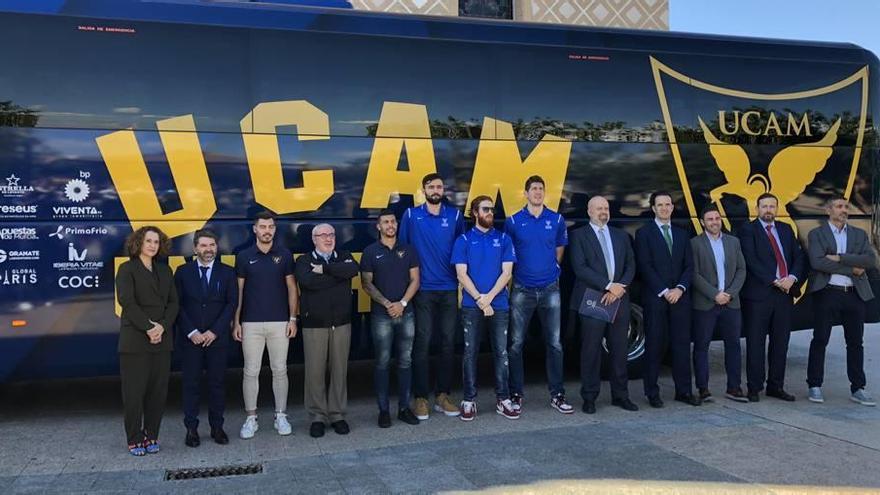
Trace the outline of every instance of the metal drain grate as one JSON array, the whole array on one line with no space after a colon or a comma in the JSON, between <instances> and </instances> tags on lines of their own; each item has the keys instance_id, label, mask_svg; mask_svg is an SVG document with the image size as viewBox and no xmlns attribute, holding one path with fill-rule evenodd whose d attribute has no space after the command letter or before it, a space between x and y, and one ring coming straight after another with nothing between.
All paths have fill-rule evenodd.
<instances>
[{"instance_id":1,"label":"metal drain grate","mask_svg":"<svg viewBox=\"0 0 880 495\"><path fill-rule=\"evenodd\" d=\"M207 478L249 475L258 474L263 472L263 467L261 463L256 464L234 465L215 467L193 468L188 468L172 470L166 470L165 479L167 481Z\"/></svg>"}]
</instances>

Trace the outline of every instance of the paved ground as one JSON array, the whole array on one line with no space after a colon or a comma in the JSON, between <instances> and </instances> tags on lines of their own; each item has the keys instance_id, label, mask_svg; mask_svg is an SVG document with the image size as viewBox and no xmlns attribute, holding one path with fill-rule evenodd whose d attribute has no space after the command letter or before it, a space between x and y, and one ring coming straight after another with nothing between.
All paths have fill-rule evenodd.
<instances>
[{"instance_id":1,"label":"paved ground","mask_svg":"<svg viewBox=\"0 0 880 495\"><path fill-rule=\"evenodd\" d=\"M423 492L493 488L506 492L520 489L570 493L589 490L601 493L704 493L713 488L722 492L777 493L846 486L880 490L880 410L849 402L842 334L836 331L829 349L825 405L807 402L804 380L810 332L800 332L793 337L789 360L788 389L799 397L793 405L769 398L755 404L739 404L720 398L715 403L696 408L671 402L672 384L667 372L661 381L667 408L651 411L640 398L641 382L632 382L629 390L643 410L632 414L609 406L606 389L595 416L582 415L575 380L566 384L579 412L562 417L546 405L543 381L534 378L527 392L526 412L519 421L509 421L491 412L489 388L480 389L483 408L473 424L436 416L415 428L398 422L388 431L376 428L373 399L369 396L369 368L353 368L352 434L340 437L331 431L322 440L309 438L298 387L291 395L294 436L280 438L271 428L271 405L263 408L262 430L250 442L235 438L224 448L206 440L198 450L185 447L178 400L171 401L163 428L163 453L145 458L132 458L124 450L117 382L109 379L6 387L0 399L0 493L130 493L356 493ZM263 474L204 480L164 481L165 469L214 466L262 462ZM873 358L880 349L880 325L873 325L866 334L868 382L880 396L880 360ZM720 343L712 343L713 389L718 396L723 390ZM228 431L234 438L244 414L234 409L227 414ZM231 405L238 406L236 387L230 387ZM708 486L697 482L733 483Z\"/></svg>"}]
</instances>

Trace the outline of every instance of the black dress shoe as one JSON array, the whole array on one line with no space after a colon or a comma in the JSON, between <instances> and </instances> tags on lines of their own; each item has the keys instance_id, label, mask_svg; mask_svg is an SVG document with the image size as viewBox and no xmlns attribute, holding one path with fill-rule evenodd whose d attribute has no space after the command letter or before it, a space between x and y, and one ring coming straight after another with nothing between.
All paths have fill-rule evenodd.
<instances>
[{"instance_id":1,"label":"black dress shoe","mask_svg":"<svg viewBox=\"0 0 880 495\"><path fill-rule=\"evenodd\" d=\"M664 403L660 397L658 396L648 396L647 399L650 406L650 407L659 409L664 407Z\"/></svg>"},{"instance_id":2,"label":"black dress shoe","mask_svg":"<svg viewBox=\"0 0 880 495\"><path fill-rule=\"evenodd\" d=\"M414 414L410 408L399 409L397 416L397 419L401 421L410 425L417 425L421 422Z\"/></svg>"},{"instance_id":3,"label":"black dress shoe","mask_svg":"<svg viewBox=\"0 0 880 495\"><path fill-rule=\"evenodd\" d=\"M229 439L222 427L218 428L212 429L211 436L215 443L221 445L225 445L229 443Z\"/></svg>"},{"instance_id":4,"label":"black dress shoe","mask_svg":"<svg viewBox=\"0 0 880 495\"><path fill-rule=\"evenodd\" d=\"M595 400L584 400L583 406L582 407L582 411L587 414L595 414L596 412Z\"/></svg>"},{"instance_id":5,"label":"black dress shoe","mask_svg":"<svg viewBox=\"0 0 880 495\"><path fill-rule=\"evenodd\" d=\"M390 414L388 411L380 411L377 423L380 428L388 428L392 426Z\"/></svg>"},{"instance_id":6,"label":"black dress shoe","mask_svg":"<svg viewBox=\"0 0 880 495\"><path fill-rule=\"evenodd\" d=\"M693 406L699 406L702 404L702 400L698 397L690 393L684 394L677 394L674 399L674 400Z\"/></svg>"},{"instance_id":7,"label":"black dress shoe","mask_svg":"<svg viewBox=\"0 0 880 495\"><path fill-rule=\"evenodd\" d=\"M200 438L197 429L193 428L187 428L186 432L185 445L189 447L198 447L200 444Z\"/></svg>"},{"instance_id":8,"label":"black dress shoe","mask_svg":"<svg viewBox=\"0 0 880 495\"><path fill-rule=\"evenodd\" d=\"M349 433L350 429L348 423L344 420L341 420L331 423L331 426L336 433L340 435L345 435Z\"/></svg>"},{"instance_id":9,"label":"black dress shoe","mask_svg":"<svg viewBox=\"0 0 880 495\"><path fill-rule=\"evenodd\" d=\"M749 402L759 402L760 400L760 396L758 391L750 391L752 390L748 391L747 398Z\"/></svg>"},{"instance_id":10,"label":"black dress shoe","mask_svg":"<svg viewBox=\"0 0 880 495\"><path fill-rule=\"evenodd\" d=\"M710 391L706 388L703 388L698 390L699 399L703 402L714 402L714 398Z\"/></svg>"},{"instance_id":11,"label":"black dress shoe","mask_svg":"<svg viewBox=\"0 0 880 495\"><path fill-rule=\"evenodd\" d=\"M618 399L612 399L612 405L616 406L628 411L638 411L639 409L637 405L632 402L629 398L622 398Z\"/></svg>"},{"instance_id":12,"label":"black dress shoe","mask_svg":"<svg viewBox=\"0 0 880 495\"><path fill-rule=\"evenodd\" d=\"M310 436L314 438L318 438L324 436L325 432L325 424L322 422L313 422L310 427Z\"/></svg>"},{"instance_id":13,"label":"black dress shoe","mask_svg":"<svg viewBox=\"0 0 880 495\"><path fill-rule=\"evenodd\" d=\"M783 389L779 389L775 390L767 389L766 394L768 397L772 397L777 398L784 401L791 402L795 401L797 398L793 395L788 393Z\"/></svg>"}]
</instances>

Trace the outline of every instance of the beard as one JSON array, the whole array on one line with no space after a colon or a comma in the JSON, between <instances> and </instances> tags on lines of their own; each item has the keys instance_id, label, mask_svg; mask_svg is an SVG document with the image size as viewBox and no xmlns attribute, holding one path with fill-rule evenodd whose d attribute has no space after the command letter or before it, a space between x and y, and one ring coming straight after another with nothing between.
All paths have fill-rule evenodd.
<instances>
[{"instance_id":1,"label":"beard","mask_svg":"<svg viewBox=\"0 0 880 495\"><path fill-rule=\"evenodd\" d=\"M478 225L484 228L492 228L494 225L494 216L478 216L477 221Z\"/></svg>"},{"instance_id":2,"label":"beard","mask_svg":"<svg viewBox=\"0 0 880 495\"><path fill-rule=\"evenodd\" d=\"M427 195L425 199L429 203L433 205L436 205L440 203L442 198L441 195L437 194L435 195Z\"/></svg>"}]
</instances>

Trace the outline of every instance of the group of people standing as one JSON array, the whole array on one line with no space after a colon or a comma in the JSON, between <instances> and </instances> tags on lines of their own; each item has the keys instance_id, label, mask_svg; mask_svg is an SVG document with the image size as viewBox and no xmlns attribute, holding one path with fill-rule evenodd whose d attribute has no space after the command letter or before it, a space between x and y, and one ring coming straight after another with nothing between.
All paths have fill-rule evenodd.
<instances>
[{"instance_id":1,"label":"group of people standing","mask_svg":"<svg viewBox=\"0 0 880 495\"><path fill-rule=\"evenodd\" d=\"M282 436L292 432L287 416L289 342L303 329L305 404L312 438L322 437L328 425L338 434L347 434L347 367L351 336L351 279L360 273L363 288L370 296L379 428L392 426L389 392L391 356L396 353L397 420L414 426L434 412L472 422L477 417L477 358L483 334L487 332L494 360L495 412L508 419L519 419L524 407L523 346L532 317L537 313L545 345L549 406L564 415L575 412L564 393L560 285L561 264L567 245L574 279L569 308L578 312L585 297L598 292L601 305L617 307L611 321L580 313L582 411L596 413L604 339L607 350L612 404L632 412L639 409L629 398L627 360L631 286L639 273L645 330L644 396L652 408L664 407L657 381L663 355L671 353L676 400L695 406L713 399L708 383L708 348L716 329L724 339L727 399L757 403L766 384L766 395L788 401L796 399L783 388L793 304L807 275L817 311L808 369L809 401L822 402L824 355L833 322L842 321L847 344L847 367L853 402L875 405L865 390L862 340L866 301L874 298L865 272L876 264L866 232L848 224L848 201L835 195L827 203L828 221L809 233L809 250L804 254L790 226L775 219L779 200L769 193L757 198L758 218L742 227L737 238L723 231L719 208L709 204L700 215L704 232L693 238L672 223L672 195L658 191L649 197L654 219L636 232L634 247L629 234L610 225L609 201L597 195L588 202L589 225L568 232L563 216L544 205L545 182L537 175L525 182L526 205L506 219L503 232L495 228L493 198L480 195L469 204L474 226L466 231L461 211L444 203L444 178L430 173L422 181L425 204L407 209L399 221L392 210L382 210L377 219L378 240L364 250L359 264L349 251L337 250L334 226L320 223L311 232L314 250L297 257L275 241L276 221L268 211L256 216L253 227L256 243L236 255L235 269L217 262L218 238L210 229L194 233L194 259L173 272L156 258L168 255L169 239L156 227L140 227L125 242L129 261L119 266L116 286L122 311L119 347L126 432L131 455L159 452L158 434L166 398L172 346L169 330L175 326L176 347L182 358L185 444L199 446L199 390L203 372L208 383L211 438L221 445L229 442L223 427L226 363L230 337L242 343L245 421L238 436L251 439L258 430L257 401L263 356L268 350L275 406L273 428ZM457 405L451 397L456 329L463 329L463 398ZM742 392L740 335L746 334L747 392ZM433 380L429 379L430 348L437 343Z\"/></svg>"}]
</instances>

